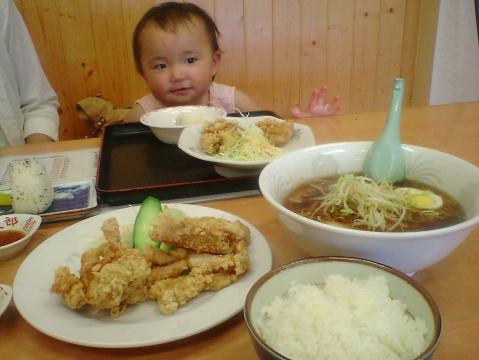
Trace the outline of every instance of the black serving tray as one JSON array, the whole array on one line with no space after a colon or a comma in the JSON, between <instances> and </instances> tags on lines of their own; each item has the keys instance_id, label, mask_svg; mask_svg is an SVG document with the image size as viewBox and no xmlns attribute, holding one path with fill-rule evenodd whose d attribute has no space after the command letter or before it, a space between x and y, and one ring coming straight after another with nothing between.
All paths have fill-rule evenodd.
<instances>
[{"instance_id":1,"label":"black serving tray","mask_svg":"<svg viewBox=\"0 0 479 360\"><path fill-rule=\"evenodd\" d=\"M151 195L163 200L231 197L235 193L237 197L243 194L259 193L258 180L258 175L252 175L233 177L223 177L216 172L213 164L192 157L185 153L175 145L166 144L158 140L147 126L140 123L127 123L107 126L103 135L96 181L96 189L100 204L116 205L140 203L145 197ZM274 112L266 111L244 113L248 116L261 116L265 115L278 117ZM228 116L242 116L236 113Z\"/></svg>"}]
</instances>

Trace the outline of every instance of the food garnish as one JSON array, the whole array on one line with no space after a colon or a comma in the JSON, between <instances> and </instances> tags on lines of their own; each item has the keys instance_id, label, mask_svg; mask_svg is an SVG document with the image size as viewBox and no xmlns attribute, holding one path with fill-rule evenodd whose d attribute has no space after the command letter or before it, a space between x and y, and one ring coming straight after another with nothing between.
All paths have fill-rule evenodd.
<instances>
[{"instance_id":1,"label":"food garnish","mask_svg":"<svg viewBox=\"0 0 479 360\"><path fill-rule=\"evenodd\" d=\"M219 120L206 124L203 128L200 139L200 143L202 148L205 153L225 159L230 160L243 161L262 160L274 158L282 153L280 147L285 145L291 139L293 132L293 123L290 121L277 121L270 119L265 119L254 124L246 125L241 125L236 122L224 120Z\"/></svg>"},{"instance_id":2,"label":"food garnish","mask_svg":"<svg viewBox=\"0 0 479 360\"><path fill-rule=\"evenodd\" d=\"M344 174L338 178L337 182L330 187L328 192L317 198L321 203L317 210L323 210L330 213L338 211L343 216L354 215L353 225L358 226L364 226L371 230L390 231L399 226L408 214L408 210L423 210L427 211L427 216L432 217L439 215L435 210L442 206L442 200L439 206L435 207L431 206L427 207L427 202L423 198L434 199L437 201L433 204L439 204L439 196L430 192L417 190L415 191L407 190L407 188L395 188L392 183L386 182L377 182L365 176L357 176L353 174ZM418 198L419 194L422 196L422 201Z\"/></svg>"}]
</instances>

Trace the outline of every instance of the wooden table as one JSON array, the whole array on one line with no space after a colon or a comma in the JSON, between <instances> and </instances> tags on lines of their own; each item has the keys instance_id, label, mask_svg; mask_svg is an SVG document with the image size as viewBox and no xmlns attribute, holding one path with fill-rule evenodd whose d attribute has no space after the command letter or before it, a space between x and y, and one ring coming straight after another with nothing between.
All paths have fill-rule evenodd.
<instances>
[{"instance_id":1,"label":"wooden table","mask_svg":"<svg viewBox=\"0 0 479 360\"><path fill-rule=\"evenodd\" d=\"M103 359L107 358L166 359L257 359L241 314L207 332L176 342L152 347L132 349L97 349L68 344L49 337L32 328L20 315L13 303L0 319L0 359ZM455 252L441 262L415 275L416 279L430 292L440 309L443 321L443 334L434 359L479 359L479 227L468 238ZM448 152L479 166L479 102L432 107L404 109L402 119L402 142L429 147ZM273 209L261 196L209 202L202 204L232 213L245 219L258 228L268 240L273 254L274 266L308 256L292 242L292 238L280 224ZM317 143L321 143L375 139L381 130L386 116L385 112L346 115L306 120L315 133ZM72 224L74 220L44 224L26 249L18 257L0 262L0 283L13 284L16 271L26 256L51 235ZM87 139L43 145L33 145L0 149L0 155L27 154L98 147L100 143L98 139Z\"/></svg>"}]
</instances>

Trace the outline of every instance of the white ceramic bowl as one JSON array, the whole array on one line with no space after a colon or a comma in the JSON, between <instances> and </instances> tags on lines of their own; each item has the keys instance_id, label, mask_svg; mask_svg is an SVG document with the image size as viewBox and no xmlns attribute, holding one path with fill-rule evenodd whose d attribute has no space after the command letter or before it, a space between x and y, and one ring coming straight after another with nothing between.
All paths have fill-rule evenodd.
<instances>
[{"instance_id":1,"label":"white ceramic bowl","mask_svg":"<svg viewBox=\"0 0 479 360\"><path fill-rule=\"evenodd\" d=\"M8 307L12 299L13 295L13 290L11 286L3 284L0 284L0 317L1 317Z\"/></svg>"},{"instance_id":2,"label":"white ceramic bowl","mask_svg":"<svg viewBox=\"0 0 479 360\"><path fill-rule=\"evenodd\" d=\"M459 202L465 211L467 220L459 224L440 229L416 232L389 233L358 230L329 225L305 218L285 208L282 203L289 192L295 187L305 181L316 177L361 171L365 156L372 142L348 142L319 145L287 154L267 165L260 174L259 183L260 189L265 199L277 209L280 220L291 233L294 239L305 251L314 256L330 255L359 257L383 263L407 273L413 273L437 263L451 253L469 234L479 222L479 168L452 155L423 147L403 145L406 159L406 178L426 183L446 192Z\"/></svg>"},{"instance_id":3,"label":"white ceramic bowl","mask_svg":"<svg viewBox=\"0 0 479 360\"><path fill-rule=\"evenodd\" d=\"M427 347L417 359L429 359L437 347L441 332L441 319L439 311L434 301L424 288L411 278L396 270L378 263L356 258L334 257L320 257L296 261L282 266L271 271L260 278L253 286L247 295L244 310L245 320L256 350L262 359L281 360L288 360L288 358L282 355L263 341L258 330L258 319L262 308L272 302L275 297L285 294L293 281L297 284L317 284L324 280L328 275L339 274L346 276L351 279L366 279L370 276L384 276L388 284L389 292L391 297L402 301L406 306L410 315L421 318L425 323L427 330L425 337Z\"/></svg>"},{"instance_id":4,"label":"white ceramic bowl","mask_svg":"<svg viewBox=\"0 0 479 360\"><path fill-rule=\"evenodd\" d=\"M176 106L152 111L145 114L140 118L140 122L145 125L150 127L155 136L161 141L170 144L177 144L182 131L187 127L201 122L212 121L225 118L227 114L224 110L216 107L206 106Z\"/></svg>"},{"instance_id":5,"label":"white ceramic bowl","mask_svg":"<svg viewBox=\"0 0 479 360\"><path fill-rule=\"evenodd\" d=\"M37 215L21 214L11 214L0 216L0 231L17 230L24 232L25 236L18 240L12 243L0 246L0 260L4 260L13 257L22 251L30 241L33 235L38 229L42 221L41 217Z\"/></svg>"}]
</instances>

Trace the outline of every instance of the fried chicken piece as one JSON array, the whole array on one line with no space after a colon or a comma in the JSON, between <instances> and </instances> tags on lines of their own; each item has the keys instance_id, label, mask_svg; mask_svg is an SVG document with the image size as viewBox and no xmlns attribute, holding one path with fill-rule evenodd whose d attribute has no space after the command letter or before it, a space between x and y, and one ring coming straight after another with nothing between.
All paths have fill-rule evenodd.
<instances>
[{"instance_id":1,"label":"fried chicken piece","mask_svg":"<svg viewBox=\"0 0 479 360\"><path fill-rule=\"evenodd\" d=\"M204 290L218 291L228 286L237 280L237 275L235 274L227 273L223 272L220 272L216 273L212 273L211 276L212 274L211 282L207 283Z\"/></svg>"},{"instance_id":2,"label":"fried chicken piece","mask_svg":"<svg viewBox=\"0 0 479 360\"><path fill-rule=\"evenodd\" d=\"M204 274L221 272L228 275L237 275L245 272L248 267L248 257L246 251L246 258L240 257L240 254L215 255L203 253L190 255L187 260L182 260L163 266L154 267L150 275L150 282L152 283L169 278L174 278L192 270L198 273L200 272Z\"/></svg>"},{"instance_id":3,"label":"fried chicken piece","mask_svg":"<svg viewBox=\"0 0 479 360\"><path fill-rule=\"evenodd\" d=\"M118 316L127 304L134 304L142 301L147 296L147 289L146 284L151 271L150 263L137 249L122 249L117 259L104 265L100 264L95 265L92 270L92 278L86 289L86 295L87 303L91 305L97 310L110 310L111 316Z\"/></svg>"},{"instance_id":4,"label":"fried chicken piece","mask_svg":"<svg viewBox=\"0 0 479 360\"><path fill-rule=\"evenodd\" d=\"M237 243L236 247L236 251L233 257L234 266L235 270L235 274L238 275L242 274L248 270L250 265L248 250L248 245L247 241L243 240L242 240Z\"/></svg>"},{"instance_id":5,"label":"fried chicken piece","mask_svg":"<svg viewBox=\"0 0 479 360\"><path fill-rule=\"evenodd\" d=\"M287 144L290 140L292 138L294 125L291 120L281 121L276 121L272 119L267 119L257 122L256 124L263 132L269 143L274 146L281 147Z\"/></svg>"},{"instance_id":6,"label":"fried chicken piece","mask_svg":"<svg viewBox=\"0 0 479 360\"><path fill-rule=\"evenodd\" d=\"M149 258L152 263L160 266L165 265L176 262L176 261L187 258L188 254L187 250L180 248L176 248L170 251L166 252L160 249L151 247L144 251L145 256Z\"/></svg>"},{"instance_id":7,"label":"fried chicken piece","mask_svg":"<svg viewBox=\"0 0 479 360\"><path fill-rule=\"evenodd\" d=\"M171 278L155 282L151 287L149 291L149 297L157 301L160 312L166 315L170 314L176 311L178 307L183 305L187 302L196 297L213 281L213 274L204 274L199 271L192 271L190 274L176 278Z\"/></svg>"},{"instance_id":8,"label":"fried chicken piece","mask_svg":"<svg viewBox=\"0 0 479 360\"><path fill-rule=\"evenodd\" d=\"M120 243L120 230L119 225L117 219L113 217L108 219L103 222L101 229L103 233L104 237L107 242Z\"/></svg>"},{"instance_id":9,"label":"fried chicken piece","mask_svg":"<svg viewBox=\"0 0 479 360\"><path fill-rule=\"evenodd\" d=\"M76 309L88 304L92 306L95 311L108 310L111 316L118 316L128 304L133 304L143 301L147 295L147 283L151 270L151 262L138 250L129 248L120 244L116 244L105 242L96 248L87 250L82 257L82 265L79 278L71 274L69 268L63 267L57 269L52 290L62 296L67 306Z\"/></svg>"},{"instance_id":10,"label":"fried chicken piece","mask_svg":"<svg viewBox=\"0 0 479 360\"><path fill-rule=\"evenodd\" d=\"M162 280L169 278L174 278L179 276L185 272L190 270L188 263L188 261L183 259L184 260L177 261L163 266L159 266L152 268L149 279L150 282L153 283L157 281Z\"/></svg>"},{"instance_id":11,"label":"fried chicken piece","mask_svg":"<svg viewBox=\"0 0 479 360\"><path fill-rule=\"evenodd\" d=\"M112 242L104 242L96 248L91 248L84 252L82 256L81 261L80 277L85 286L87 286L91 280L92 276L92 268L100 266L113 261L119 257L119 250L122 249L122 245L118 243Z\"/></svg>"},{"instance_id":12,"label":"fried chicken piece","mask_svg":"<svg viewBox=\"0 0 479 360\"><path fill-rule=\"evenodd\" d=\"M187 275L181 276L177 278L170 278L156 282L150 287L149 294L150 298L156 300L160 311L166 315L172 314L181 306L199 295L202 291L216 291L220 290L234 282L237 278L236 274L226 273L227 272L203 273L200 268L195 268Z\"/></svg>"},{"instance_id":13,"label":"fried chicken piece","mask_svg":"<svg viewBox=\"0 0 479 360\"><path fill-rule=\"evenodd\" d=\"M221 271L227 271L234 272L235 265L233 259L233 254L221 255L214 255L202 253L203 254L192 254L188 259L188 264L191 269L196 268L203 273L209 273Z\"/></svg>"},{"instance_id":14,"label":"fried chicken piece","mask_svg":"<svg viewBox=\"0 0 479 360\"><path fill-rule=\"evenodd\" d=\"M208 154L215 154L223 151L235 145L240 137L240 126L235 122L226 121L221 119L206 124L203 128L200 138L200 144L203 151Z\"/></svg>"},{"instance_id":15,"label":"fried chicken piece","mask_svg":"<svg viewBox=\"0 0 479 360\"><path fill-rule=\"evenodd\" d=\"M58 294L63 298L65 303L69 308L74 309L78 309L82 307L86 304L86 299L84 286L80 279L70 272L68 268L64 266L58 268L55 272L55 276L54 283L51 289L54 292Z\"/></svg>"},{"instance_id":16,"label":"fried chicken piece","mask_svg":"<svg viewBox=\"0 0 479 360\"><path fill-rule=\"evenodd\" d=\"M248 239L250 234L249 228L237 220L233 221L215 217L206 217L174 218L164 212L154 224L149 236L155 241L165 243L172 246L189 249L200 253L204 252L214 254L228 254L233 252L238 241Z\"/></svg>"}]
</instances>

